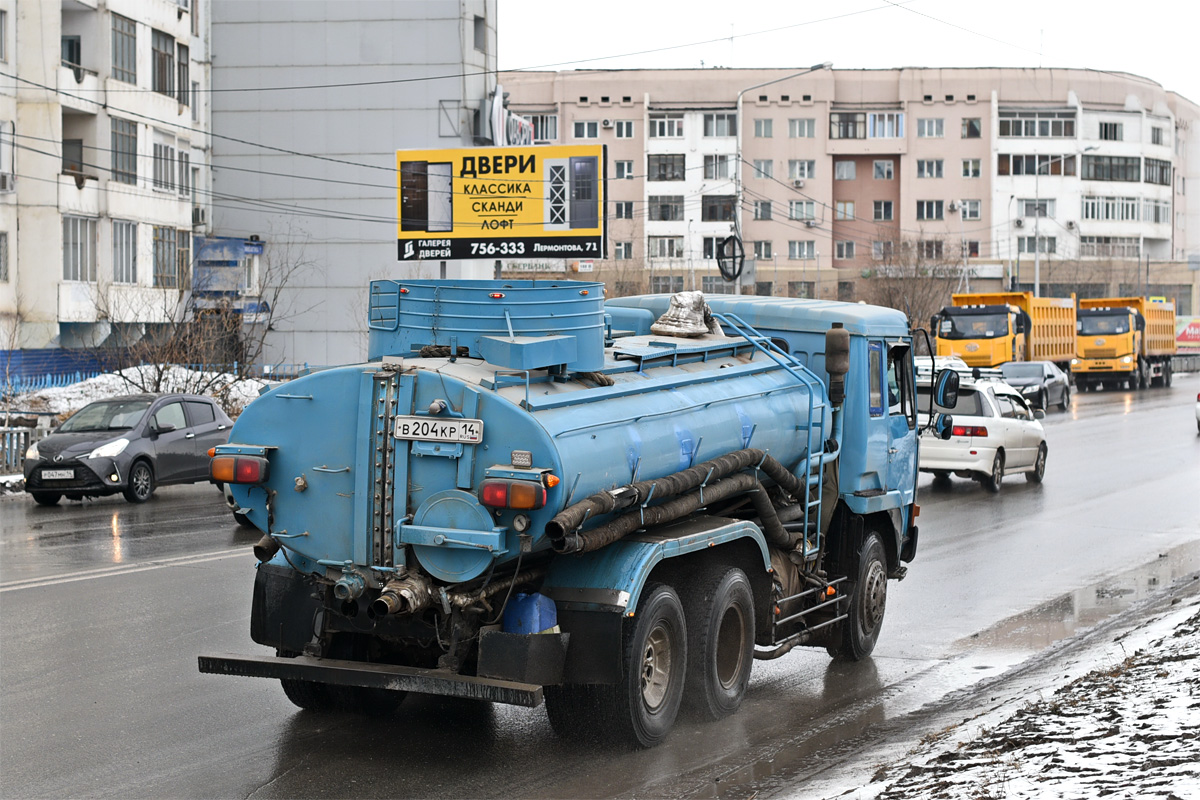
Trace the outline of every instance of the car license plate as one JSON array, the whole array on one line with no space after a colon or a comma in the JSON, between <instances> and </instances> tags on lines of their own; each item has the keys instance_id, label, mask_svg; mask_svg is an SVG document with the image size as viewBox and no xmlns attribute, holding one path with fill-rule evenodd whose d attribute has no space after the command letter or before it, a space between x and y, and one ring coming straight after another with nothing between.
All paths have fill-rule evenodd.
<instances>
[{"instance_id":1,"label":"car license plate","mask_svg":"<svg viewBox=\"0 0 1200 800\"><path fill-rule=\"evenodd\" d=\"M74 469L44 469L41 473L42 479L51 480L68 480L74 478Z\"/></svg>"},{"instance_id":2,"label":"car license plate","mask_svg":"<svg viewBox=\"0 0 1200 800\"><path fill-rule=\"evenodd\" d=\"M394 438L405 440L478 444L482 441L483 429L483 421L476 419L437 418L417 416L398 416L395 420Z\"/></svg>"}]
</instances>

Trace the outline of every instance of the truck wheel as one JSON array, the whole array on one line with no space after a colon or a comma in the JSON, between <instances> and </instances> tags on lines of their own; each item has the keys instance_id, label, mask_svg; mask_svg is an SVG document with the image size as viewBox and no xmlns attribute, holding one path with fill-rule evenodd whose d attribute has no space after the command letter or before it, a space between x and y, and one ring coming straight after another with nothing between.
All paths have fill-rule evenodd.
<instances>
[{"instance_id":1,"label":"truck wheel","mask_svg":"<svg viewBox=\"0 0 1200 800\"><path fill-rule=\"evenodd\" d=\"M1000 491L1004 475L1004 469L1005 459L1003 451L998 450L994 459L990 474L984 476L981 482L984 488L991 493L996 493Z\"/></svg>"},{"instance_id":2,"label":"truck wheel","mask_svg":"<svg viewBox=\"0 0 1200 800\"><path fill-rule=\"evenodd\" d=\"M377 716L389 714L397 708L406 696L405 692L374 688L334 685L295 679L279 679L288 699L300 708L315 711L341 711L362 715ZM352 654L347 647L339 647L336 641L328 657L350 659ZM278 656L292 658L299 654L290 651L278 650Z\"/></svg>"},{"instance_id":3,"label":"truck wheel","mask_svg":"<svg viewBox=\"0 0 1200 800\"><path fill-rule=\"evenodd\" d=\"M57 504L61 498L61 493L45 492L33 492L32 496L34 500L38 505L47 506L53 506Z\"/></svg>"},{"instance_id":4,"label":"truck wheel","mask_svg":"<svg viewBox=\"0 0 1200 800\"><path fill-rule=\"evenodd\" d=\"M155 486L153 471L147 461L139 460L132 465L128 478L128 486L123 492L125 499L131 503L144 503L152 496Z\"/></svg>"},{"instance_id":5,"label":"truck wheel","mask_svg":"<svg viewBox=\"0 0 1200 800\"><path fill-rule=\"evenodd\" d=\"M1036 457L1033 470L1025 473L1025 476L1028 482L1038 484L1042 482L1044 476L1047 453L1047 448L1045 442L1039 445Z\"/></svg>"},{"instance_id":6,"label":"truck wheel","mask_svg":"<svg viewBox=\"0 0 1200 800\"><path fill-rule=\"evenodd\" d=\"M676 592L666 584L647 585L632 626L626 630L622 680L617 685L600 687L600 710L615 738L645 748L659 744L671 730L679 711L684 687L687 658L686 627L683 608Z\"/></svg>"},{"instance_id":7,"label":"truck wheel","mask_svg":"<svg viewBox=\"0 0 1200 800\"><path fill-rule=\"evenodd\" d=\"M1164 387L1170 387L1172 384L1173 372L1171 362L1166 362L1163 367L1163 377L1162 379Z\"/></svg>"},{"instance_id":8,"label":"truck wheel","mask_svg":"<svg viewBox=\"0 0 1200 800\"><path fill-rule=\"evenodd\" d=\"M847 619L842 622L841 644L826 647L829 654L838 661L859 661L870 655L878 639L886 608L887 570L884 547L877 533L871 532L865 539L859 553L857 573L850 589L850 601Z\"/></svg>"},{"instance_id":9,"label":"truck wheel","mask_svg":"<svg viewBox=\"0 0 1200 800\"><path fill-rule=\"evenodd\" d=\"M753 593L748 579L741 569L718 566L696 575L679 590L687 621L687 663L683 705L691 715L703 719L720 719L735 712L744 698L752 669L755 628Z\"/></svg>"}]
</instances>

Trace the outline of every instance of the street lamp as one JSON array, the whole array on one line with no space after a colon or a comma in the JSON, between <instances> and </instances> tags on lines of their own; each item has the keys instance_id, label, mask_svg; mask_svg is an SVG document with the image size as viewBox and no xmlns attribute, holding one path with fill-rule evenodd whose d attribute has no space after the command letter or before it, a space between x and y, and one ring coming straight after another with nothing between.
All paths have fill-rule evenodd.
<instances>
[{"instance_id":1,"label":"street lamp","mask_svg":"<svg viewBox=\"0 0 1200 800\"><path fill-rule=\"evenodd\" d=\"M1034 288L1034 297L1040 297L1040 250L1039 223L1042 212L1040 205L1040 197L1038 180L1042 166L1039 159L1035 166L1035 224L1033 241L1035 259ZM1090 146L1076 153L1056 157L1047 160L1046 164L1047 168L1055 161L1059 161L1098 149L1098 146ZM1079 170L1082 171L1082 162L1079 166Z\"/></svg>"},{"instance_id":2,"label":"street lamp","mask_svg":"<svg viewBox=\"0 0 1200 800\"><path fill-rule=\"evenodd\" d=\"M735 179L735 233L740 238L742 234L741 218L742 214L743 188L742 169L743 165L742 154L742 98L746 92L822 70L832 69L832 62L826 61L803 70L744 88L737 93L735 113L735 134L736 138L735 153L736 160ZM741 274L739 273L735 285L737 294L741 295Z\"/></svg>"}]
</instances>

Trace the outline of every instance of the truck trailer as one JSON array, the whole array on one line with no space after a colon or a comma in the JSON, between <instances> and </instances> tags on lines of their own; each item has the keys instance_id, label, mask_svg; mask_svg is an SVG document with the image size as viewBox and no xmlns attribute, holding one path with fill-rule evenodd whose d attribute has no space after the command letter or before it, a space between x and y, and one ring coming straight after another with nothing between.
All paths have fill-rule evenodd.
<instances>
[{"instance_id":1,"label":"truck trailer","mask_svg":"<svg viewBox=\"0 0 1200 800\"><path fill-rule=\"evenodd\" d=\"M973 367L994 367L1010 361L1051 361L1066 370L1075 355L1076 312L1074 294L1067 298L1034 297L1032 292L960 293L952 295L952 305L944 307L930 322L937 338L936 356L957 356Z\"/></svg>"},{"instance_id":2,"label":"truck trailer","mask_svg":"<svg viewBox=\"0 0 1200 800\"><path fill-rule=\"evenodd\" d=\"M1138 297L1080 299L1079 304L1077 330L1077 356L1071 360L1071 369L1077 386L1084 389L1106 385L1113 387L1143 389L1152 385L1171 386L1173 370L1172 361L1176 351L1174 303Z\"/></svg>"},{"instance_id":3,"label":"truck trailer","mask_svg":"<svg viewBox=\"0 0 1200 800\"><path fill-rule=\"evenodd\" d=\"M200 655L200 672L279 679L288 698L303 709L382 712L413 691L545 708L555 732L566 737L600 737L650 747L666 737L683 705L712 720L735 712L743 700L754 659L776 659L797 646L823 647L837 659L866 659L881 634L889 580L902 579L917 550L918 427L911 333L901 312L867 305L761 297L650 296L603 301L604 285L586 282L381 280L369 285L369 363L320 370L269 390L246 408L212 459L213 478L230 486L240 513L264 533L256 546L250 634L268 653ZM958 376L948 370L937 381L938 405L953 406ZM949 436L949 416L937 417L939 435Z\"/></svg>"}]
</instances>

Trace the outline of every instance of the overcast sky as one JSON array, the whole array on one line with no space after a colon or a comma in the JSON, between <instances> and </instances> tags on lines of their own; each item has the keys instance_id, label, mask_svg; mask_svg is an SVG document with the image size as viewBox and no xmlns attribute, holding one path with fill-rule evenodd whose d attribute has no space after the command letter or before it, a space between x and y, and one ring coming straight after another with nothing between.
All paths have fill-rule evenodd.
<instances>
[{"instance_id":1,"label":"overcast sky","mask_svg":"<svg viewBox=\"0 0 1200 800\"><path fill-rule=\"evenodd\" d=\"M832 3L797 0L692 0L678 3L661 0L498 0L499 68L544 68L803 67L830 60L836 68L1019 66L1072 67L1129 72L1146 77L1200 104L1200 4L1195 0L1165 0L1133 2L1060 0L1008 0L999 3L974 0L841 0Z\"/></svg>"}]
</instances>

